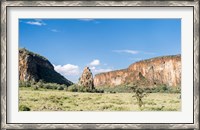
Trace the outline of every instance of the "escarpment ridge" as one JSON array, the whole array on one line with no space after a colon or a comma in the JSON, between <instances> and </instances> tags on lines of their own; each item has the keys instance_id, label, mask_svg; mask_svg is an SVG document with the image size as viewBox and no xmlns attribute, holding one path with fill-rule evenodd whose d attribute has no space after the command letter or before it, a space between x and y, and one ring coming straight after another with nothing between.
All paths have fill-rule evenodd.
<instances>
[{"instance_id":1,"label":"escarpment ridge","mask_svg":"<svg viewBox=\"0 0 200 130\"><path fill-rule=\"evenodd\" d=\"M119 85L128 84L136 84L140 86L142 86L151 87L161 85L165 85L173 87L179 87L181 84L181 55L173 55L169 56L165 56L153 58L145 60L139 61L130 65L129 67L125 69L108 72L97 74L95 75L94 80L94 85L97 86L109 86L111 87Z\"/></svg>"}]
</instances>

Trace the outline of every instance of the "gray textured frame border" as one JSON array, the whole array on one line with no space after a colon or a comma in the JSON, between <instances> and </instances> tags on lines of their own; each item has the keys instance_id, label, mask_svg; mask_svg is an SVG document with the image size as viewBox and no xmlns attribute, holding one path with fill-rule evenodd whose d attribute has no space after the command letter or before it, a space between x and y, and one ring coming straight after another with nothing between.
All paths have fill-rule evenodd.
<instances>
[{"instance_id":1,"label":"gray textured frame border","mask_svg":"<svg viewBox=\"0 0 200 130\"><path fill-rule=\"evenodd\" d=\"M4 0L0 2L1 6L1 129L58 129L199 129L199 72L199 0L191 1L117 1L61 1L30 1L26 0L22 1L8 1ZM6 104L6 91L7 83L6 85L7 77L6 69L7 64L6 59L7 54L6 47L7 41L6 37L7 33L6 26L7 21L6 20L7 17L6 12L7 7L11 7L13 6L41 6L45 7L52 6L72 6L70 7L77 6L133 6L148 6L146 7L153 6L174 6L189 7L187 6L193 7L194 19L193 17L194 25L194 52L193 56L194 56L194 109L194 123L192 124L135 124L81 124L8 124L6 121L6 109L7 111Z\"/></svg>"}]
</instances>

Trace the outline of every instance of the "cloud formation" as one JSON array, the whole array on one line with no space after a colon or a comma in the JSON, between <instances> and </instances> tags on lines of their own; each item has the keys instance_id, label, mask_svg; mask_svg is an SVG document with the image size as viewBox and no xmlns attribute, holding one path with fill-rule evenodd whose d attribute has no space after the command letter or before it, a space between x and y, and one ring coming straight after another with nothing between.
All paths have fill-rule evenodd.
<instances>
[{"instance_id":1,"label":"cloud formation","mask_svg":"<svg viewBox=\"0 0 200 130\"><path fill-rule=\"evenodd\" d=\"M88 65L92 66L96 66L100 65L100 60L96 59L94 60Z\"/></svg>"},{"instance_id":2,"label":"cloud formation","mask_svg":"<svg viewBox=\"0 0 200 130\"><path fill-rule=\"evenodd\" d=\"M98 73L106 72L111 71L113 70L109 68L100 68L101 65L100 60L96 59L94 60L93 61L89 63L89 67L94 75ZM107 64L102 64L105 66L107 66Z\"/></svg>"},{"instance_id":3,"label":"cloud formation","mask_svg":"<svg viewBox=\"0 0 200 130\"><path fill-rule=\"evenodd\" d=\"M99 24L101 22L91 18L80 18L82 19L77 19L84 22L92 22L96 24Z\"/></svg>"},{"instance_id":4,"label":"cloud formation","mask_svg":"<svg viewBox=\"0 0 200 130\"><path fill-rule=\"evenodd\" d=\"M113 50L113 52L122 53L137 54L140 52L136 50Z\"/></svg>"},{"instance_id":5,"label":"cloud formation","mask_svg":"<svg viewBox=\"0 0 200 130\"><path fill-rule=\"evenodd\" d=\"M79 73L79 66L70 64L66 64L66 65L61 66L63 65L53 65L55 70L56 71L61 74L65 76L74 76L79 75L80 71Z\"/></svg>"},{"instance_id":6,"label":"cloud formation","mask_svg":"<svg viewBox=\"0 0 200 130\"><path fill-rule=\"evenodd\" d=\"M37 19L34 21L29 21L25 23L27 24L39 26L43 26L47 24L45 23L41 20Z\"/></svg>"}]
</instances>

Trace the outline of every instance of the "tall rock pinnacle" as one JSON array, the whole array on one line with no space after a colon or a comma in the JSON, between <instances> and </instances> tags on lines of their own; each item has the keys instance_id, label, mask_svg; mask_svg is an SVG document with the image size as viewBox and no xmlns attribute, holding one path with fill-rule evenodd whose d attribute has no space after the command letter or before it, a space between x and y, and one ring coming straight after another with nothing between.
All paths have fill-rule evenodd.
<instances>
[{"instance_id":1,"label":"tall rock pinnacle","mask_svg":"<svg viewBox=\"0 0 200 130\"><path fill-rule=\"evenodd\" d=\"M94 87L93 76L91 70L90 71L89 67L85 67L81 76L79 80L79 85L82 86L87 87L91 89L95 88Z\"/></svg>"}]
</instances>

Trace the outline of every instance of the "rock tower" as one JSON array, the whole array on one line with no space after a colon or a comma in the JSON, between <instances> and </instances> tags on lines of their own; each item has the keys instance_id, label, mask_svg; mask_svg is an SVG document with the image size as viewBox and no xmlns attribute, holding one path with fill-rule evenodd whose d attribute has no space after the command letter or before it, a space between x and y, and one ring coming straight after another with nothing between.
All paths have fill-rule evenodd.
<instances>
[{"instance_id":1,"label":"rock tower","mask_svg":"<svg viewBox=\"0 0 200 130\"><path fill-rule=\"evenodd\" d=\"M82 86L87 87L91 89L95 88L94 87L93 76L91 70L90 71L89 67L85 67L81 76L79 80L79 85Z\"/></svg>"}]
</instances>

